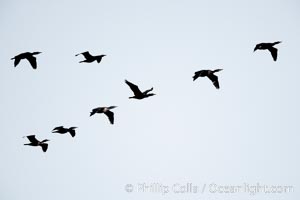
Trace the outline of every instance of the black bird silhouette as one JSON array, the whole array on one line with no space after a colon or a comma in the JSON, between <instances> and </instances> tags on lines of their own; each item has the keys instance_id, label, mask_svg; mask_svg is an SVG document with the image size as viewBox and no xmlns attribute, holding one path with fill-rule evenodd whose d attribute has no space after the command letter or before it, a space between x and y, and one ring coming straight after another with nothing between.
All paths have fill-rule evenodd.
<instances>
[{"instance_id":1,"label":"black bird silhouette","mask_svg":"<svg viewBox=\"0 0 300 200\"><path fill-rule=\"evenodd\" d=\"M114 113L111 111L110 110L115 108L118 106L112 106L108 107L99 107L95 108L90 112L90 116L94 115L96 113L103 113L108 117L111 124L114 124Z\"/></svg>"},{"instance_id":2,"label":"black bird silhouette","mask_svg":"<svg viewBox=\"0 0 300 200\"><path fill-rule=\"evenodd\" d=\"M277 59L278 49L277 49L274 47L273 46L277 44L281 43L281 41L276 41L278 42L268 43L260 43L255 46L254 51L255 52L257 50L269 50L272 56L274 61L278 60Z\"/></svg>"},{"instance_id":3,"label":"black bird silhouette","mask_svg":"<svg viewBox=\"0 0 300 200\"><path fill-rule=\"evenodd\" d=\"M41 146L43 151L46 152L48 148L48 144L44 142L51 141L47 139L40 141L35 138L35 135L30 135L28 136L24 136L27 137L30 142L31 143L25 144L23 145L36 146Z\"/></svg>"},{"instance_id":4,"label":"black bird silhouette","mask_svg":"<svg viewBox=\"0 0 300 200\"><path fill-rule=\"evenodd\" d=\"M14 67L16 67L22 59L27 59L31 65L33 69L36 69L37 68L37 64L36 57L33 56L39 54L42 52L24 52L26 53L22 53L12 58L11 59L11 60L15 60L14 63Z\"/></svg>"},{"instance_id":5,"label":"black bird silhouette","mask_svg":"<svg viewBox=\"0 0 300 200\"><path fill-rule=\"evenodd\" d=\"M218 77L213 73L218 72L224 69L217 69L215 70L202 70L195 72L194 76L193 77L193 81L194 81L199 77L203 77L207 76L213 83L216 88L218 89L220 88L219 85Z\"/></svg>"},{"instance_id":6,"label":"black bird silhouette","mask_svg":"<svg viewBox=\"0 0 300 200\"><path fill-rule=\"evenodd\" d=\"M60 127L55 127L52 131L52 133L57 133L64 134L68 132L70 133L72 137L75 137L76 132L75 131L75 130L77 127L64 128L63 126L58 126Z\"/></svg>"},{"instance_id":7,"label":"black bird silhouette","mask_svg":"<svg viewBox=\"0 0 300 200\"><path fill-rule=\"evenodd\" d=\"M77 56L81 54L85 57L86 60L81 61L78 63L87 62L85 63L90 63L96 61L99 63L100 63L103 57L107 55L101 55L93 56L87 51L85 52L74 55Z\"/></svg>"},{"instance_id":8,"label":"black bird silhouette","mask_svg":"<svg viewBox=\"0 0 300 200\"><path fill-rule=\"evenodd\" d=\"M156 95L153 93L148 93L151 92L153 90L153 86L151 89L146 90L143 92L141 92L137 85L134 84L126 80L125 81L125 82L130 88L134 94L134 96L128 98L140 99L139 100L152 96Z\"/></svg>"}]
</instances>

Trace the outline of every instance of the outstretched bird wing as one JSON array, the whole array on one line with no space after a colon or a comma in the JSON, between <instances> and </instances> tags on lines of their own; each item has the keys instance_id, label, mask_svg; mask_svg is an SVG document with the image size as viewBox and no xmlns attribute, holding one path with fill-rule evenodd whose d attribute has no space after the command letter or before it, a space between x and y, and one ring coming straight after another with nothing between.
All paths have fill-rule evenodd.
<instances>
[{"instance_id":1,"label":"outstretched bird wing","mask_svg":"<svg viewBox=\"0 0 300 200\"><path fill-rule=\"evenodd\" d=\"M108 117L111 124L114 124L114 113L108 110L108 112L107 110L104 114Z\"/></svg>"},{"instance_id":2,"label":"outstretched bird wing","mask_svg":"<svg viewBox=\"0 0 300 200\"><path fill-rule=\"evenodd\" d=\"M28 140L32 143L38 143L39 142L35 137L35 135L31 135L27 136Z\"/></svg>"},{"instance_id":3,"label":"outstretched bird wing","mask_svg":"<svg viewBox=\"0 0 300 200\"><path fill-rule=\"evenodd\" d=\"M212 74L211 74L207 76L213 83L216 88L219 89L219 85L218 78L216 75Z\"/></svg>"},{"instance_id":4,"label":"outstretched bird wing","mask_svg":"<svg viewBox=\"0 0 300 200\"><path fill-rule=\"evenodd\" d=\"M153 90L153 86L152 88L145 91L144 90L144 94L146 94L152 91Z\"/></svg>"},{"instance_id":5,"label":"outstretched bird wing","mask_svg":"<svg viewBox=\"0 0 300 200\"><path fill-rule=\"evenodd\" d=\"M30 63L33 69L36 69L37 67L37 62L35 57L33 56L28 57L26 58Z\"/></svg>"},{"instance_id":6,"label":"outstretched bird wing","mask_svg":"<svg viewBox=\"0 0 300 200\"><path fill-rule=\"evenodd\" d=\"M133 92L135 96L143 95L142 94L142 93L138 87L138 86L126 80L125 81L125 82L130 88Z\"/></svg>"},{"instance_id":7,"label":"outstretched bird wing","mask_svg":"<svg viewBox=\"0 0 300 200\"><path fill-rule=\"evenodd\" d=\"M277 54L278 50L276 48L272 47L268 48L268 49L270 52L272 56L274 61L278 60L277 59Z\"/></svg>"},{"instance_id":8,"label":"outstretched bird wing","mask_svg":"<svg viewBox=\"0 0 300 200\"><path fill-rule=\"evenodd\" d=\"M72 137L74 137L76 133L75 130L72 129L68 132L70 133Z\"/></svg>"},{"instance_id":9,"label":"outstretched bird wing","mask_svg":"<svg viewBox=\"0 0 300 200\"><path fill-rule=\"evenodd\" d=\"M46 152L48 148L48 144L46 143L41 144L40 145L42 148L43 152Z\"/></svg>"}]
</instances>

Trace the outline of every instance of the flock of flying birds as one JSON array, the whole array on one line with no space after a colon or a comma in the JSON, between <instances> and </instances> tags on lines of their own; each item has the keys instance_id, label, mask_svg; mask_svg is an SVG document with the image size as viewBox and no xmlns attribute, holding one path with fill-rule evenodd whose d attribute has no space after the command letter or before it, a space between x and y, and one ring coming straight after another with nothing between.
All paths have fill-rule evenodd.
<instances>
[{"instance_id":1,"label":"flock of flying birds","mask_svg":"<svg viewBox=\"0 0 300 200\"><path fill-rule=\"evenodd\" d=\"M216 69L214 70L201 70L194 73L193 80L194 81L199 77L208 77L212 82L216 89L220 89L218 78L215 74L223 69ZM37 63L35 55L42 53L40 52L26 52L18 55L10 59L14 61L14 65L15 67L19 64L22 59L27 59L31 65L33 69L37 69ZM149 89L142 92L137 85L132 83L125 79L125 82L133 92L134 96L128 98L138 99L139 100L155 95L154 93L150 93L153 89L153 87ZM277 54L278 50L273 46L282 43L279 41L271 43L260 43L255 46L254 51L259 50L269 50L271 54L274 61L278 60L277 59ZM95 108L90 112L90 116L91 116L97 113L101 113L105 114L108 118L111 124L114 124L114 114L111 110L117 107L115 106L111 106L107 107L99 107ZM36 146L40 146L45 153L48 149L48 145L46 142L50 141L47 139L40 141L36 139L35 135L24 136L31 142L23 145ZM85 59L78 63L90 63L95 61L99 64L105 55L99 55L95 56L91 55L88 51L81 53L74 56L83 55ZM75 130L77 127L66 128L62 126L58 126L60 127L55 127L52 131L52 133L56 133L63 134L69 133L74 138L76 134Z\"/></svg>"}]
</instances>

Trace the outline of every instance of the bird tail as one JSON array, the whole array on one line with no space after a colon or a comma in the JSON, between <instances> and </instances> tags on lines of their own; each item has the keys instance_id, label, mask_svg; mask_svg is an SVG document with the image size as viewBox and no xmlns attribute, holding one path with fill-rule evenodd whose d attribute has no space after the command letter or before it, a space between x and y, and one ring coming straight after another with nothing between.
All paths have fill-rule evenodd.
<instances>
[{"instance_id":1,"label":"bird tail","mask_svg":"<svg viewBox=\"0 0 300 200\"><path fill-rule=\"evenodd\" d=\"M278 42L274 42L272 46L276 45L282 42L283 41L276 41Z\"/></svg>"},{"instance_id":2,"label":"bird tail","mask_svg":"<svg viewBox=\"0 0 300 200\"><path fill-rule=\"evenodd\" d=\"M112 106L108 107L109 110L112 109L116 108L118 106Z\"/></svg>"},{"instance_id":3,"label":"bird tail","mask_svg":"<svg viewBox=\"0 0 300 200\"><path fill-rule=\"evenodd\" d=\"M222 69L217 69L212 71L214 72L212 73L218 72L224 70Z\"/></svg>"}]
</instances>

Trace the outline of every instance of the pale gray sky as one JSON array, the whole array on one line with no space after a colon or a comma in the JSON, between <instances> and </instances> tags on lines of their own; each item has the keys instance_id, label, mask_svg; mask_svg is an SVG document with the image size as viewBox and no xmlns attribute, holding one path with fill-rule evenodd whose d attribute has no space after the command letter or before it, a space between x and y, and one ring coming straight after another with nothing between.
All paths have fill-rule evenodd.
<instances>
[{"instance_id":1,"label":"pale gray sky","mask_svg":"<svg viewBox=\"0 0 300 200\"><path fill-rule=\"evenodd\" d=\"M230 200L251 199L294 200L300 197L299 130L299 51L300 39L299 16L299 2L295 0L207 1L188 0L184 1L153 0L149 1L127 0L98 1L94 0L80 1L63 0L41 1L33 0L21 1L11 0L0 2L1 47L0 68L1 84L0 115L2 123L0 146L0 199L6 200L101 199L145 200L162 199L183 200L215 199ZM219 185L236 185L251 184L293 186L294 192L276 194L267 194L263 192L253 195L243 191L232 194L213 193L212 183ZM192 77L195 70L223 68L218 74L221 89L217 91L206 77L193 82ZM145 90L153 86L156 96L140 101L128 99L133 94L123 80L128 79ZM26 61L22 61L16 69L10 58L25 51L40 51L44 53L37 55L38 68L35 72ZM279 50L278 61L274 62L269 52L263 51L252 52L256 43L279 41L284 41L277 46ZM106 117L102 115L88 116L93 107L116 105L114 126L110 125ZM36 134L38 139L50 139L48 152L43 153L41 149L22 145L28 141L22 136ZM93 54L106 54L101 63L79 64L81 58L73 55L88 50ZM174 184L186 185L188 183L201 187L206 186L204 193L189 193L177 194L171 189ZM78 126L76 137L52 134L50 130L59 125ZM159 192L141 192L139 183L151 184L158 183L169 187L170 191L164 195ZM123 187L131 183L134 191L127 193Z\"/></svg>"}]
</instances>

